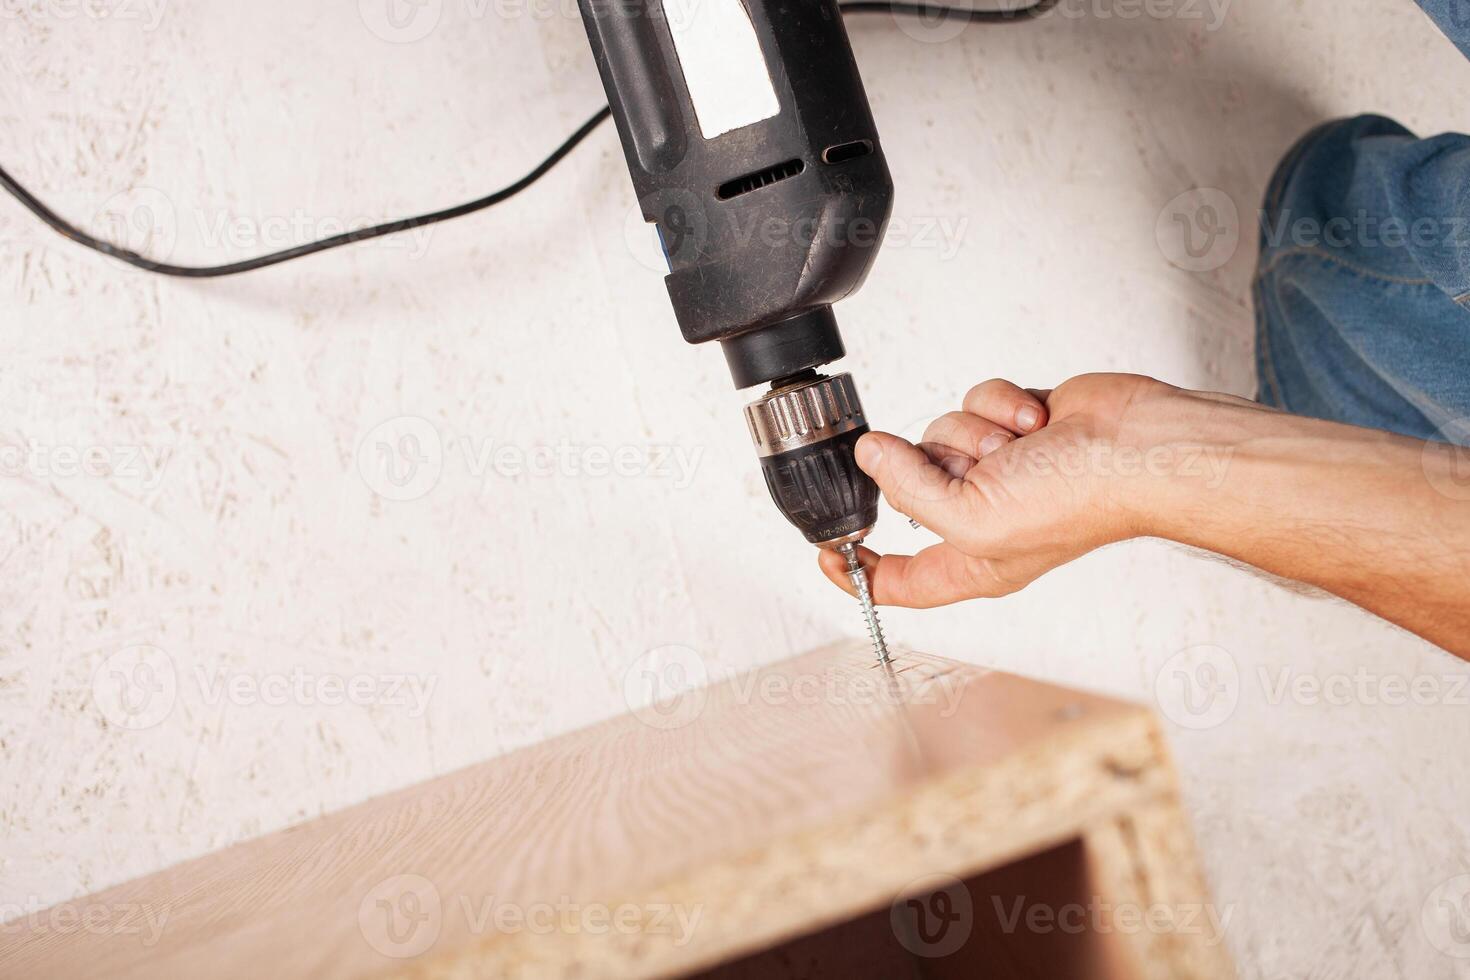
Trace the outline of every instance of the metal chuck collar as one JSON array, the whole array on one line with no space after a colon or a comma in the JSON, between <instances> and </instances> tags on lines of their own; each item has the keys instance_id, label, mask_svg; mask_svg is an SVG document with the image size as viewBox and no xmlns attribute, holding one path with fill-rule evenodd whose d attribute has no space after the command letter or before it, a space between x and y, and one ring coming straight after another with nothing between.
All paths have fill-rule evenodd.
<instances>
[{"instance_id":1,"label":"metal chuck collar","mask_svg":"<svg viewBox=\"0 0 1470 980\"><path fill-rule=\"evenodd\" d=\"M845 373L829 377L808 372L783 382L777 382L771 391L744 409L770 494L780 511L815 545L835 550L864 539L877 521L878 486L855 464L854 445L869 429L852 377Z\"/></svg>"}]
</instances>

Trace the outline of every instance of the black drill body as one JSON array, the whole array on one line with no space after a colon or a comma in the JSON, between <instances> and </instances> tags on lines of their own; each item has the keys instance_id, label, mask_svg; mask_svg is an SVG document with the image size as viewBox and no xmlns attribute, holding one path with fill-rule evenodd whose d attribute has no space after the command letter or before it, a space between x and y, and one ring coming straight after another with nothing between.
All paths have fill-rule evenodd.
<instances>
[{"instance_id":1,"label":"black drill body","mask_svg":"<svg viewBox=\"0 0 1470 980\"><path fill-rule=\"evenodd\" d=\"M773 389L747 411L772 495L781 511L816 544L833 547L862 538L876 519L877 490L852 460L852 446L867 425L849 378L839 386L815 370L846 355L831 305L860 287L876 255L892 205L892 183L839 10L834 0L745 0L742 10L753 32L779 108L774 114L709 138L705 110L693 100L679 45L661 0L581 0L581 10L645 221L656 223L669 266L666 284L682 334L689 343L721 342L737 389L771 382ZM706 4L733 4L739 0L694 0Z\"/></svg>"}]
</instances>

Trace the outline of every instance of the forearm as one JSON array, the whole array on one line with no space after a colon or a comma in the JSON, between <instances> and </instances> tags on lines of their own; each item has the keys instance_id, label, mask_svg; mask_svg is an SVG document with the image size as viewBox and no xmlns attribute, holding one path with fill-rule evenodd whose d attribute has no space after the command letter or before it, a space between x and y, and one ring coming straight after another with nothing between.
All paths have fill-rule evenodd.
<instances>
[{"instance_id":1,"label":"forearm","mask_svg":"<svg viewBox=\"0 0 1470 980\"><path fill-rule=\"evenodd\" d=\"M1227 555L1282 577L1309 583L1364 607L1470 660L1470 484L1455 469L1455 449L1365 429L1291 416L1233 399L1183 392L1138 410L1128 429L1141 445L1168 447L1170 460L1186 460L1194 452L1214 465L1152 477L1149 492L1134 495L1138 531Z\"/></svg>"}]
</instances>

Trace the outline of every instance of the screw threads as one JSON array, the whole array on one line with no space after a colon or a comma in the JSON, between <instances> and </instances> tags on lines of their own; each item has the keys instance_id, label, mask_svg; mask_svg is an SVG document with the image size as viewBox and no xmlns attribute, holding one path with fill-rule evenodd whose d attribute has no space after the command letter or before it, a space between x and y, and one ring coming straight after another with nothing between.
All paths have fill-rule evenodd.
<instances>
[{"instance_id":1,"label":"screw threads","mask_svg":"<svg viewBox=\"0 0 1470 980\"><path fill-rule=\"evenodd\" d=\"M858 594L874 651L880 662L887 663L890 658L881 624L878 618L872 596L867 574L858 558L855 543L843 544L839 549L846 559L848 576Z\"/></svg>"}]
</instances>

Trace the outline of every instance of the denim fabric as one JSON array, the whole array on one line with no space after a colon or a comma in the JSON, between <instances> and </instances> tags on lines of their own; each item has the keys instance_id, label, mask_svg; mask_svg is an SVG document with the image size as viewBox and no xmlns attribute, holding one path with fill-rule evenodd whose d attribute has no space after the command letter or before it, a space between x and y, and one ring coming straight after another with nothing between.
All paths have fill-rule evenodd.
<instances>
[{"instance_id":1,"label":"denim fabric","mask_svg":"<svg viewBox=\"0 0 1470 980\"><path fill-rule=\"evenodd\" d=\"M1418 0L1419 4L1466 56L1470 58L1470 0Z\"/></svg>"},{"instance_id":2,"label":"denim fabric","mask_svg":"<svg viewBox=\"0 0 1470 980\"><path fill-rule=\"evenodd\" d=\"M1261 257L1255 284L1259 400L1296 413L1393 431L1420 438L1470 442L1470 136L1451 134L1420 140L1399 124L1375 115L1329 123L1307 134L1286 156L1271 182L1261 214ZM1466 56L1470 56L1470 0L1417 0L1423 9Z\"/></svg>"},{"instance_id":3,"label":"denim fabric","mask_svg":"<svg viewBox=\"0 0 1470 980\"><path fill-rule=\"evenodd\" d=\"M1309 133L1288 153L1270 184L1261 216L1261 258L1254 289L1257 320L1257 361L1260 401L1296 413L1393 431L1420 438L1463 442L1470 418L1470 136L1449 134L1421 140L1395 122L1375 115L1331 122ZM1424 0L1427 11L1452 26L1453 6L1463 5L1463 18L1470 18L1470 0Z\"/></svg>"}]
</instances>

